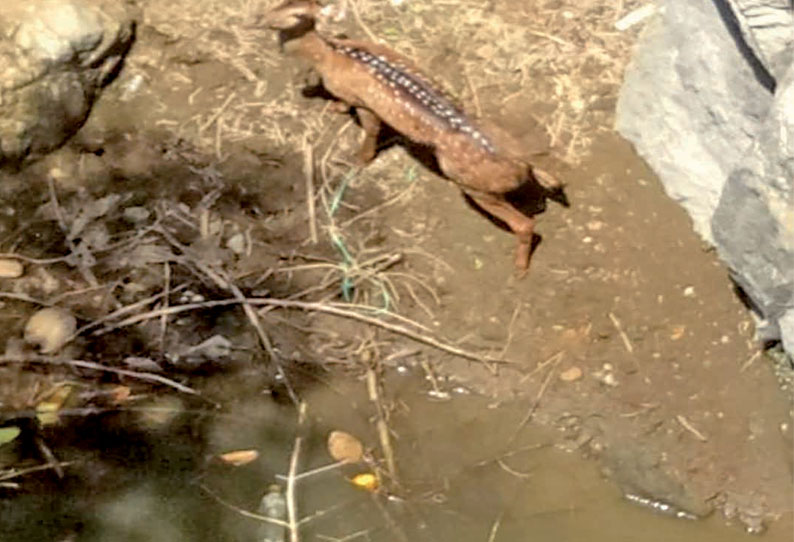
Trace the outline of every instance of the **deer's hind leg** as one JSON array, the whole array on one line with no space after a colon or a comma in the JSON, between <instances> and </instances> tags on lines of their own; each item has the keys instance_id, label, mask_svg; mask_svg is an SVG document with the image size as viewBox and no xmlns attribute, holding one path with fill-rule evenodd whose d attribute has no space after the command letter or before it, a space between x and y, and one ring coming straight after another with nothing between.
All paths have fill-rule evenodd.
<instances>
[{"instance_id":1,"label":"deer's hind leg","mask_svg":"<svg viewBox=\"0 0 794 542\"><path fill-rule=\"evenodd\" d=\"M377 149L377 142L381 127L381 121L371 110L361 107L357 107L356 112L365 134L363 141L357 155L357 160L360 165L365 165L374 159Z\"/></svg>"},{"instance_id":2,"label":"deer's hind leg","mask_svg":"<svg viewBox=\"0 0 794 542\"><path fill-rule=\"evenodd\" d=\"M517 238L517 244L514 261L517 274L521 276L525 275L529 267L534 229L535 219L522 213L501 196L485 193L467 192L474 202L487 212L507 224Z\"/></svg>"}]
</instances>

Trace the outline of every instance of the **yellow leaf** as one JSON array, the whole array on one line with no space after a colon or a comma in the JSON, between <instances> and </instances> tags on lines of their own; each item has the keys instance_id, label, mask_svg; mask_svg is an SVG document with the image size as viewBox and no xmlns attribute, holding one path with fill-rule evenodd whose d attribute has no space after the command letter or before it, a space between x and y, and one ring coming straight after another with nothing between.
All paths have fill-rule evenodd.
<instances>
[{"instance_id":1,"label":"yellow leaf","mask_svg":"<svg viewBox=\"0 0 794 542\"><path fill-rule=\"evenodd\" d=\"M40 424L44 426L49 425L53 425L59 421L58 413L70 395L72 388L68 385L60 385L43 400L38 403L36 407L36 414Z\"/></svg>"},{"instance_id":2,"label":"yellow leaf","mask_svg":"<svg viewBox=\"0 0 794 542\"><path fill-rule=\"evenodd\" d=\"M378 490L379 486L379 482L377 476L371 473L366 473L357 475L350 480L356 486L362 489L373 492Z\"/></svg>"},{"instance_id":3,"label":"yellow leaf","mask_svg":"<svg viewBox=\"0 0 794 542\"><path fill-rule=\"evenodd\" d=\"M259 457L258 451L254 450L238 450L219 455L220 460L227 464L231 465L235 467L245 465L254 461Z\"/></svg>"},{"instance_id":4,"label":"yellow leaf","mask_svg":"<svg viewBox=\"0 0 794 542\"><path fill-rule=\"evenodd\" d=\"M14 426L0 428L0 446L7 443L11 442L18 437L21 431L18 427Z\"/></svg>"},{"instance_id":5,"label":"yellow leaf","mask_svg":"<svg viewBox=\"0 0 794 542\"><path fill-rule=\"evenodd\" d=\"M128 400L131 394L131 389L127 386L119 385L110 390L113 402L117 404L122 403Z\"/></svg>"}]
</instances>

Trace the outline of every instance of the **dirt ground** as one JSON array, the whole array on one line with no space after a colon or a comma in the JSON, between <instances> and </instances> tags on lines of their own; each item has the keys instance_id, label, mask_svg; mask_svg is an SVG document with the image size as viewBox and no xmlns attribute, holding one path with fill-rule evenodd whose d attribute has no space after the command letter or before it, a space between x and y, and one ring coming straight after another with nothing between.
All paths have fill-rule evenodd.
<instances>
[{"instance_id":1,"label":"dirt ground","mask_svg":"<svg viewBox=\"0 0 794 542\"><path fill-rule=\"evenodd\" d=\"M619 34L611 25L640 2L541 0L522 2L351 0L337 31L365 39L370 33L417 60L478 113L498 120L540 154L537 161L564 181L571 208L550 203L536 230L542 236L528 277L515 279L512 267L513 238L469 207L454 186L427 170L400 146L387 146L365 170L351 166L361 131L349 117L330 112L327 101L301 92L312 74L279 52L275 35L254 25L262 5L246 2L149 0L134 2L142 15L136 42L122 72L105 94L75 141L45 161L0 183L5 203L0 250L46 260L63 248L63 236L43 210L53 195L43 178L51 175L69 217L113 193L122 199L87 220L106 220L109 238L130 227L110 218L135 205L158 215L158 224L177 224L205 240L191 246L204 260L225 269L247 295L320 302L345 301L395 313L425 326L424 333L505 363L468 361L400 336L329 315L290 310L263 314L276 351L286 359L335 364L355 371L356 363L376 357L386 365L416 365L429 373L436 396L463 391L482 394L499 403L517 399L527 404L527 418L559 429L565 446L597 458L626 492L667 502L700 515L714 508L753 529L770 520L792 521L792 398L779 388L769 359L753 341L753 322L716 255L695 236L685 213L665 196L656 178L611 129L614 99L638 29ZM133 240L127 237L134 262L104 255L93 264L31 262L22 282L0 282L2 291L59 300L90 322L163 286L164 258L144 257ZM132 339L78 342L76 356L97 348L140 356L158 336L156 328ZM12 299L2 319L18 331L31 306ZM306 156L314 172L314 221L307 205ZM173 288L191 273L174 267ZM11 391L31 378L15 371ZM244 249L230 249L229 240L240 233ZM221 288L217 281L200 292L206 298ZM244 346L254 348L257 340L240 331ZM103 280L93 286L86 268Z\"/></svg>"}]
</instances>

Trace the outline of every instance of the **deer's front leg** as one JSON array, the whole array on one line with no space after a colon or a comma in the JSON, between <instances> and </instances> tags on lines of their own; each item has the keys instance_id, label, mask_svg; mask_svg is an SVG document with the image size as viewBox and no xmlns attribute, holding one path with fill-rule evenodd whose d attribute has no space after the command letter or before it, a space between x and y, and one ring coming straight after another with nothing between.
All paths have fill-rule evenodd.
<instances>
[{"instance_id":1,"label":"deer's front leg","mask_svg":"<svg viewBox=\"0 0 794 542\"><path fill-rule=\"evenodd\" d=\"M370 162L375 156L377 148L377 140L381 125L380 119L371 111L362 107L357 107L356 112L363 128L365 133L364 139L358 152L357 159L359 165L364 165Z\"/></svg>"}]
</instances>

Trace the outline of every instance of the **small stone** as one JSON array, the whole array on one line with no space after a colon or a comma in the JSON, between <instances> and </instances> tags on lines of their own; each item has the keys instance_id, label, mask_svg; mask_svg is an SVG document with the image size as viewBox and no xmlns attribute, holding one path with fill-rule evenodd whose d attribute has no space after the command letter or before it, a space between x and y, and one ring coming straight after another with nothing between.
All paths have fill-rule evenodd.
<instances>
[{"instance_id":1,"label":"small stone","mask_svg":"<svg viewBox=\"0 0 794 542\"><path fill-rule=\"evenodd\" d=\"M123 212L124 219L131 223L140 223L146 221L150 216L150 211L143 207L139 206L133 206L125 209Z\"/></svg>"},{"instance_id":2,"label":"small stone","mask_svg":"<svg viewBox=\"0 0 794 542\"><path fill-rule=\"evenodd\" d=\"M579 380L582 376L582 371L579 367L575 366L562 372L559 377L561 381L568 382L573 382Z\"/></svg>"},{"instance_id":3,"label":"small stone","mask_svg":"<svg viewBox=\"0 0 794 542\"><path fill-rule=\"evenodd\" d=\"M685 297L694 297L695 295L695 291L694 287L690 286L689 286L685 288L684 287L683 294Z\"/></svg>"},{"instance_id":4,"label":"small stone","mask_svg":"<svg viewBox=\"0 0 794 542\"><path fill-rule=\"evenodd\" d=\"M599 231L603 228L604 224L604 222L596 220L592 220L594 221L589 221L586 225L587 229L591 231Z\"/></svg>"},{"instance_id":5,"label":"small stone","mask_svg":"<svg viewBox=\"0 0 794 542\"><path fill-rule=\"evenodd\" d=\"M237 233L228 239L227 243L227 247L233 252L238 255L244 254L246 250L246 246L245 237L242 233Z\"/></svg>"},{"instance_id":6,"label":"small stone","mask_svg":"<svg viewBox=\"0 0 794 542\"><path fill-rule=\"evenodd\" d=\"M478 56L485 59L492 59L497 53L497 51L493 44L487 43L480 47L475 51Z\"/></svg>"},{"instance_id":7,"label":"small stone","mask_svg":"<svg viewBox=\"0 0 794 542\"><path fill-rule=\"evenodd\" d=\"M234 345L229 339L222 335L216 334L209 338L194 346L186 348L174 361L182 360L190 365L200 365L207 362L219 363L230 357Z\"/></svg>"},{"instance_id":8,"label":"small stone","mask_svg":"<svg viewBox=\"0 0 794 542\"><path fill-rule=\"evenodd\" d=\"M45 308L37 312L30 318L25 327L24 336L26 342L39 347L41 354L51 354L59 351L76 331L77 323L76 318L63 308Z\"/></svg>"},{"instance_id":9,"label":"small stone","mask_svg":"<svg viewBox=\"0 0 794 542\"><path fill-rule=\"evenodd\" d=\"M0 259L0 278L16 278L21 277L24 271L24 268L21 262L17 260L13 259Z\"/></svg>"}]
</instances>

